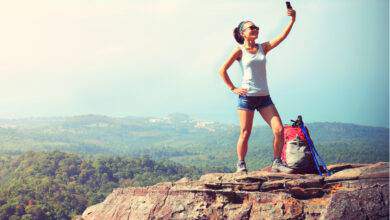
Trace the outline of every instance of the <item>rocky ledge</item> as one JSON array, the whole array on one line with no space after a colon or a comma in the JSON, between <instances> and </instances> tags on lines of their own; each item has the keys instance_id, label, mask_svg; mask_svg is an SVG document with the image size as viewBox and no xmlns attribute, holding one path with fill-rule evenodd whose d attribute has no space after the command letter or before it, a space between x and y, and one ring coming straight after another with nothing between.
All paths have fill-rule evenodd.
<instances>
[{"instance_id":1,"label":"rocky ledge","mask_svg":"<svg viewBox=\"0 0 390 220\"><path fill-rule=\"evenodd\" d=\"M175 182L165 182L147 187L116 188L103 202L87 208L79 219L89 220L114 219L227 219L367 219L389 219L389 164L384 162L373 164L336 164L328 166L329 171L334 171L333 175L324 177L313 174L286 174L269 172L269 167L245 174L227 173L212 173L204 175L198 180L192 181L185 178Z\"/></svg>"}]
</instances>

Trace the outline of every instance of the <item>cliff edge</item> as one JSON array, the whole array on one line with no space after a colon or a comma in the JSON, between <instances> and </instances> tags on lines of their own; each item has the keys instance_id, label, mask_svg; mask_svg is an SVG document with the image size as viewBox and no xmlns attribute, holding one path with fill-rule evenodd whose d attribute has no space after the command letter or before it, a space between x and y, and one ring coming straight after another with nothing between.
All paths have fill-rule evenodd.
<instances>
[{"instance_id":1,"label":"cliff edge","mask_svg":"<svg viewBox=\"0 0 390 220\"><path fill-rule=\"evenodd\" d=\"M185 178L175 182L167 182L159 183L153 186L141 187L117 188L101 203L88 207L78 219L90 220L113 219L226 219L361 219L389 219L389 162L380 162L373 164L334 164L327 167L335 174L325 177L313 174L286 174L269 172L269 167L245 174L227 173L211 173L204 175L198 180L191 181Z\"/></svg>"}]
</instances>

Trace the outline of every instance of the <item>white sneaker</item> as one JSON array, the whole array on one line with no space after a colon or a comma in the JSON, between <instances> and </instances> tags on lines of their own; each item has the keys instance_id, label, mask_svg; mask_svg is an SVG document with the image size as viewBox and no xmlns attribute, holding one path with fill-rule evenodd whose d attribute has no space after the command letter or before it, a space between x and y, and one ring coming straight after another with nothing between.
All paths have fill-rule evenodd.
<instances>
[{"instance_id":1,"label":"white sneaker","mask_svg":"<svg viewBox=\"0 0 390 220\"><path fill-rule=\"evenodd\" d=\"M245 162L241 162L239 161L236 166L237 170L236 169L236 173L243 172L247 172L246 164Z\"/></svg>"},{"instance_id":2,"label":"white sneaker","mask_svg":"<svg viewBox=\"0 0 390 220\"><path fill-rule=\"evenodd\" d=\"M273 162L272 166L271 167L271 171L274 172L275 172L292 173L294 170L290 168L283 164L283 163L280 158L276 158Z\"/></svg>"}]
</instances>

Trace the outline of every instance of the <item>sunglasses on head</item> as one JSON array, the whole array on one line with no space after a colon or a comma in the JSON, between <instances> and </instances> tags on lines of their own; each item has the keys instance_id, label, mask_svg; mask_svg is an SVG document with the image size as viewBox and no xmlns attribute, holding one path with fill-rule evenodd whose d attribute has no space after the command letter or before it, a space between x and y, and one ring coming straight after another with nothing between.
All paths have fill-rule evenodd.
<instances>
[{"instance_id":1,"label":"sunglasses on head","mask_svg":"<svg viewBox=\"0 0 390 220\"><path fill-rule=\"evenodd\" d=\"M248 28L250 28L252 30L259 30L259 26L258 28L256 25L252 25L248 27L243 29L243 31L247 29Z\"/></svg>"}]
</instances>

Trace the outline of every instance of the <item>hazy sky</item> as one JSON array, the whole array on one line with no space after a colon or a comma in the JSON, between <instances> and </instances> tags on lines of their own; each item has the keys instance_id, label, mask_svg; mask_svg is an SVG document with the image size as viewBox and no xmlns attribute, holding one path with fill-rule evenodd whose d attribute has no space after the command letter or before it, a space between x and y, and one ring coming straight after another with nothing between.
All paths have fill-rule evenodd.
<instances>
[{"instance_id":1,"label":"hazy sky","mask_svg":"<svg viewBox=\"0 0 390 220\"><path fill-rule=\"evenodd\" d=\"M61 1L38 1L5 1L0 8L0 24L1 28L0 47L0 117L65 116L84 114L102 114L110 116L163 116L173 112L183 112L199 118L216 120L228 123L239 123L236 111L237 96L228 90L217 71L236 45L232 33L233 28L242 20L251 20L260 27L258 42L268 41L280 34L289 22L284 1L236 0L188 1L184 0L88 1L73 0ZM288 37L267 55L267 75L270 94L285 124L300 114L306 122L322 121L355 123L359 124L389 127L389 4L387 0L364 0L290 1L297 13L296 21ZM242 73L236 61L228 72L235 85L239 87ZM266 125L257 112L254 125Z\"/></svg>"}]
</instances>

